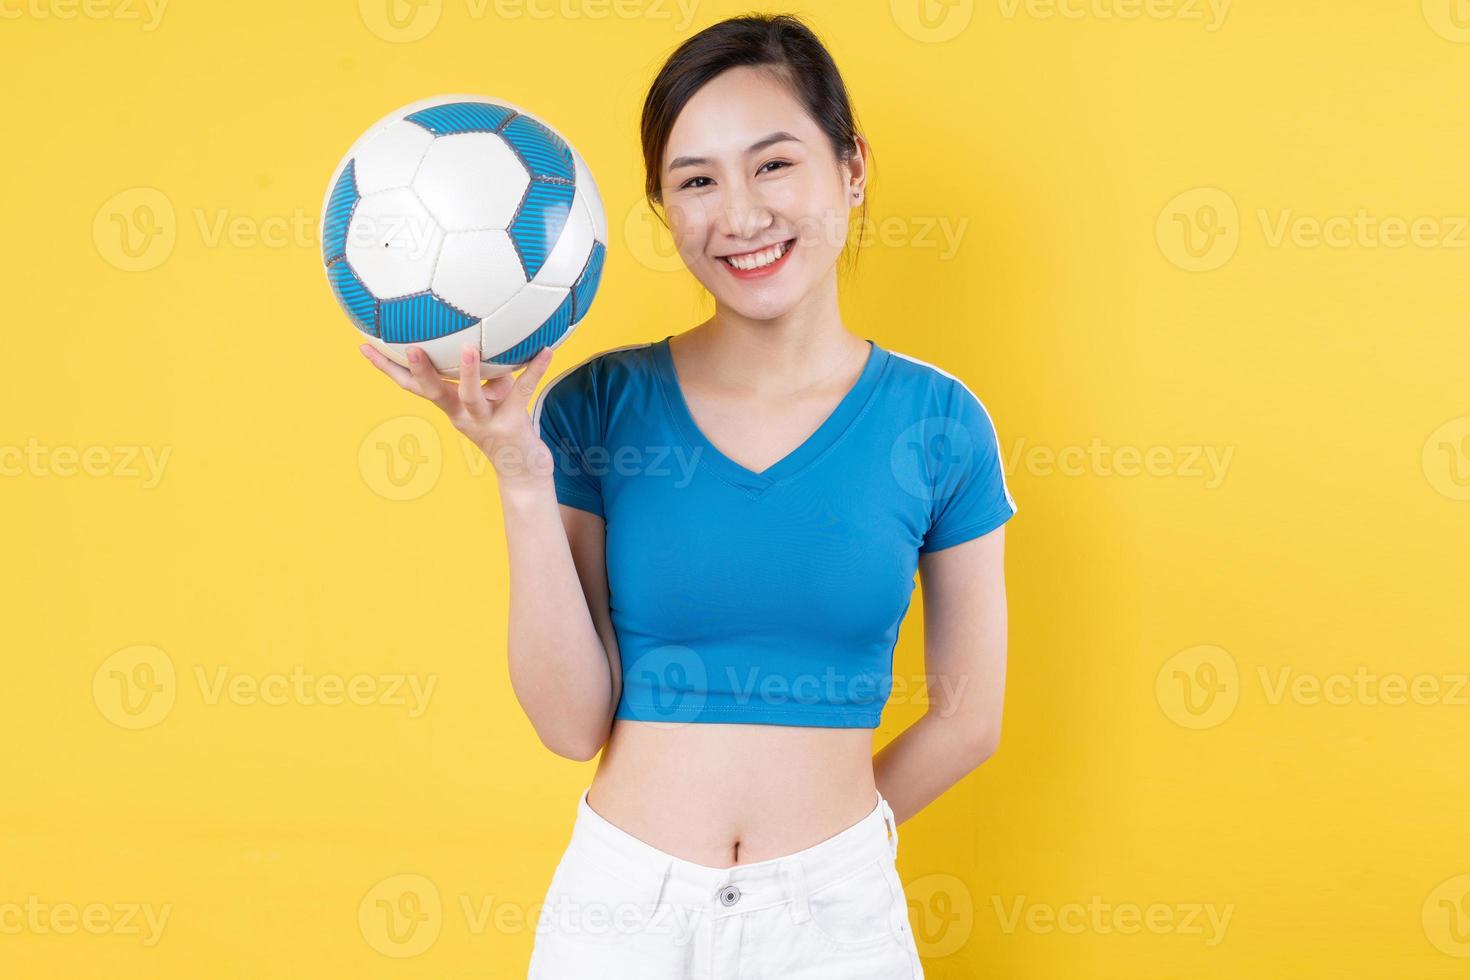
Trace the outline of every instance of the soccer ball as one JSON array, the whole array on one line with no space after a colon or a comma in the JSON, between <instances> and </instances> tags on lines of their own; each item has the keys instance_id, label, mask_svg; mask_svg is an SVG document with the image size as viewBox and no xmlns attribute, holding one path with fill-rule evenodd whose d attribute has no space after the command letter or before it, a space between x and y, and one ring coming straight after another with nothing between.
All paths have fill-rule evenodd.
<instances>
[{"instance_id":1,"label":"soccer ball","mask_svg":"<svg viewBox=\"0 0 1470 980\"><path fill-rule=\"evenodd\" d=\"M469 341L480 349L482 378L508 374L546 347L557 348L587 313L601 278L608 239L605 211L588 166L572 146L545 122L511 103L470 95L449 95L417 101L384 117L354 143L331 177L323 206L320 233L327 279L338 301L367 341L404 366L409 345L422 347L442 377L457 377L461 347Z\"/></svg>"}]
</instances>

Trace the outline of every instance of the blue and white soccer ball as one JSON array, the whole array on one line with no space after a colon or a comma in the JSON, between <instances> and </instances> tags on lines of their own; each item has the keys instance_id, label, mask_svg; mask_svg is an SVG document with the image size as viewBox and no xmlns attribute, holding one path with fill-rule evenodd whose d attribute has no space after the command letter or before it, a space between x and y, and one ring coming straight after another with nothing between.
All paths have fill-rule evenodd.
<instances>
[{"instance_id":1,"label":"blue and white soccer ball","mask_svg":"<svg viewBox=\"0 0 1470 980\"><path fill-rule=\"evenodd\" d=\"M404 366L408 345L421 346L443 377L457 377L461 347L468 341L478 346L483 378L509 373L545 347L557 348L585 316L599 285L609 237L605 212L592 175L578 152L544 121L511 103L470 95L450 95L414 102L380 120L355 142L332 176L324 203L320 231L327 278L341 306L370 343Z\"/></svg>"}]
</instances>

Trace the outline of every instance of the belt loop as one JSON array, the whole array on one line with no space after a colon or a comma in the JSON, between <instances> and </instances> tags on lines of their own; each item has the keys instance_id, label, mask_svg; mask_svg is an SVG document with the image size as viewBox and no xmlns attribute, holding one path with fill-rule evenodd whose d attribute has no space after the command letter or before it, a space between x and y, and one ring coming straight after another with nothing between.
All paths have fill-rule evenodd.
<instances>
[{"instance_id":1,"label":"belt loop","mask_svg":"<svg viewBox=\"0 0 1470 980\"><path fill-rule=\"evenodd\" d=\"M656 915L660 907L665 890L672 871L673 861L666 861L657 887L653 895L652 903L648 910L648 914L650 918Z\"/></svg>"},{"instance_id":2,"label":"belt loop","mask_svg":"<svg viewBox=\"0 0 1470 980\"><path fill-rule=\"evenodd\" d=\"M780 866L780 871L790 898L789 910L793 920L798 925L810 919L807 887L804 871L800 863L796 861L784 861Z\"/></svg>"},{"instance_id":3,"label":"belt loop","mask_svg":"<svg viewBox=\"0 0 1470 980\"><path fill-rule=\"evenodd\" d=\"M891 856L896 860L898 848L898 830L894 813L885 798L879 793L879 799L883 814L890 847Z\"/></svg>"}]
</instances>

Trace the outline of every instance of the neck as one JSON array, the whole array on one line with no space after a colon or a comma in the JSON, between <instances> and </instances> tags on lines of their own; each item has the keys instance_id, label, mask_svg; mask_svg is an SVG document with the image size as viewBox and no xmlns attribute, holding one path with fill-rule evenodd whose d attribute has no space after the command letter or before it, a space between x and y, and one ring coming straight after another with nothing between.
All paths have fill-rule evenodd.
<instances>
[{"instance_id":1,"label":"neck","mask_svg":"<svg viewBox=\"0 0 1470 980\"><path fill-rule=\"evenodd\" d=\"M770 319L751 319L718 302L714 316L681 335L677 346L694 356L685 360L696 374L703 375L722 388L746 390L759 395L785 396L821 385L837 375L844 375L869 347L866 341L850 332L841 319L834 276L824 289L816 290L786 314Z\"/></svg>"}]
</instances>

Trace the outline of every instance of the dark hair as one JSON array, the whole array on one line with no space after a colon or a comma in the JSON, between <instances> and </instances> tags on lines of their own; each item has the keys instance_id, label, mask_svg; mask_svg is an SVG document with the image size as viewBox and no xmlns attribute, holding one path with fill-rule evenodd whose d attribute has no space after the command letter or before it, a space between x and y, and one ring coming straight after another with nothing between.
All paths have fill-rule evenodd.
<instances>
[{"instance_id":1,"label":"dark hair","mask_svg":"<svg viewBox=\"0 0 1470 980\"><path fill-rule=\"evenodd\" d=\"M648 91L642 112L641 136L645 167L645 195L649 206L660 219L662 159L674 122L686 104L703 85L731 67L746 66L765 68L786 84L827 137L839 163L846 164L856 152L855 138L861 131L845 85L831 56L814 34L797 16L753 14L721 21L688 38L668 57ZM861 203L861 217L866 225L867 193Z\"/></svg>"}]
</instances>

